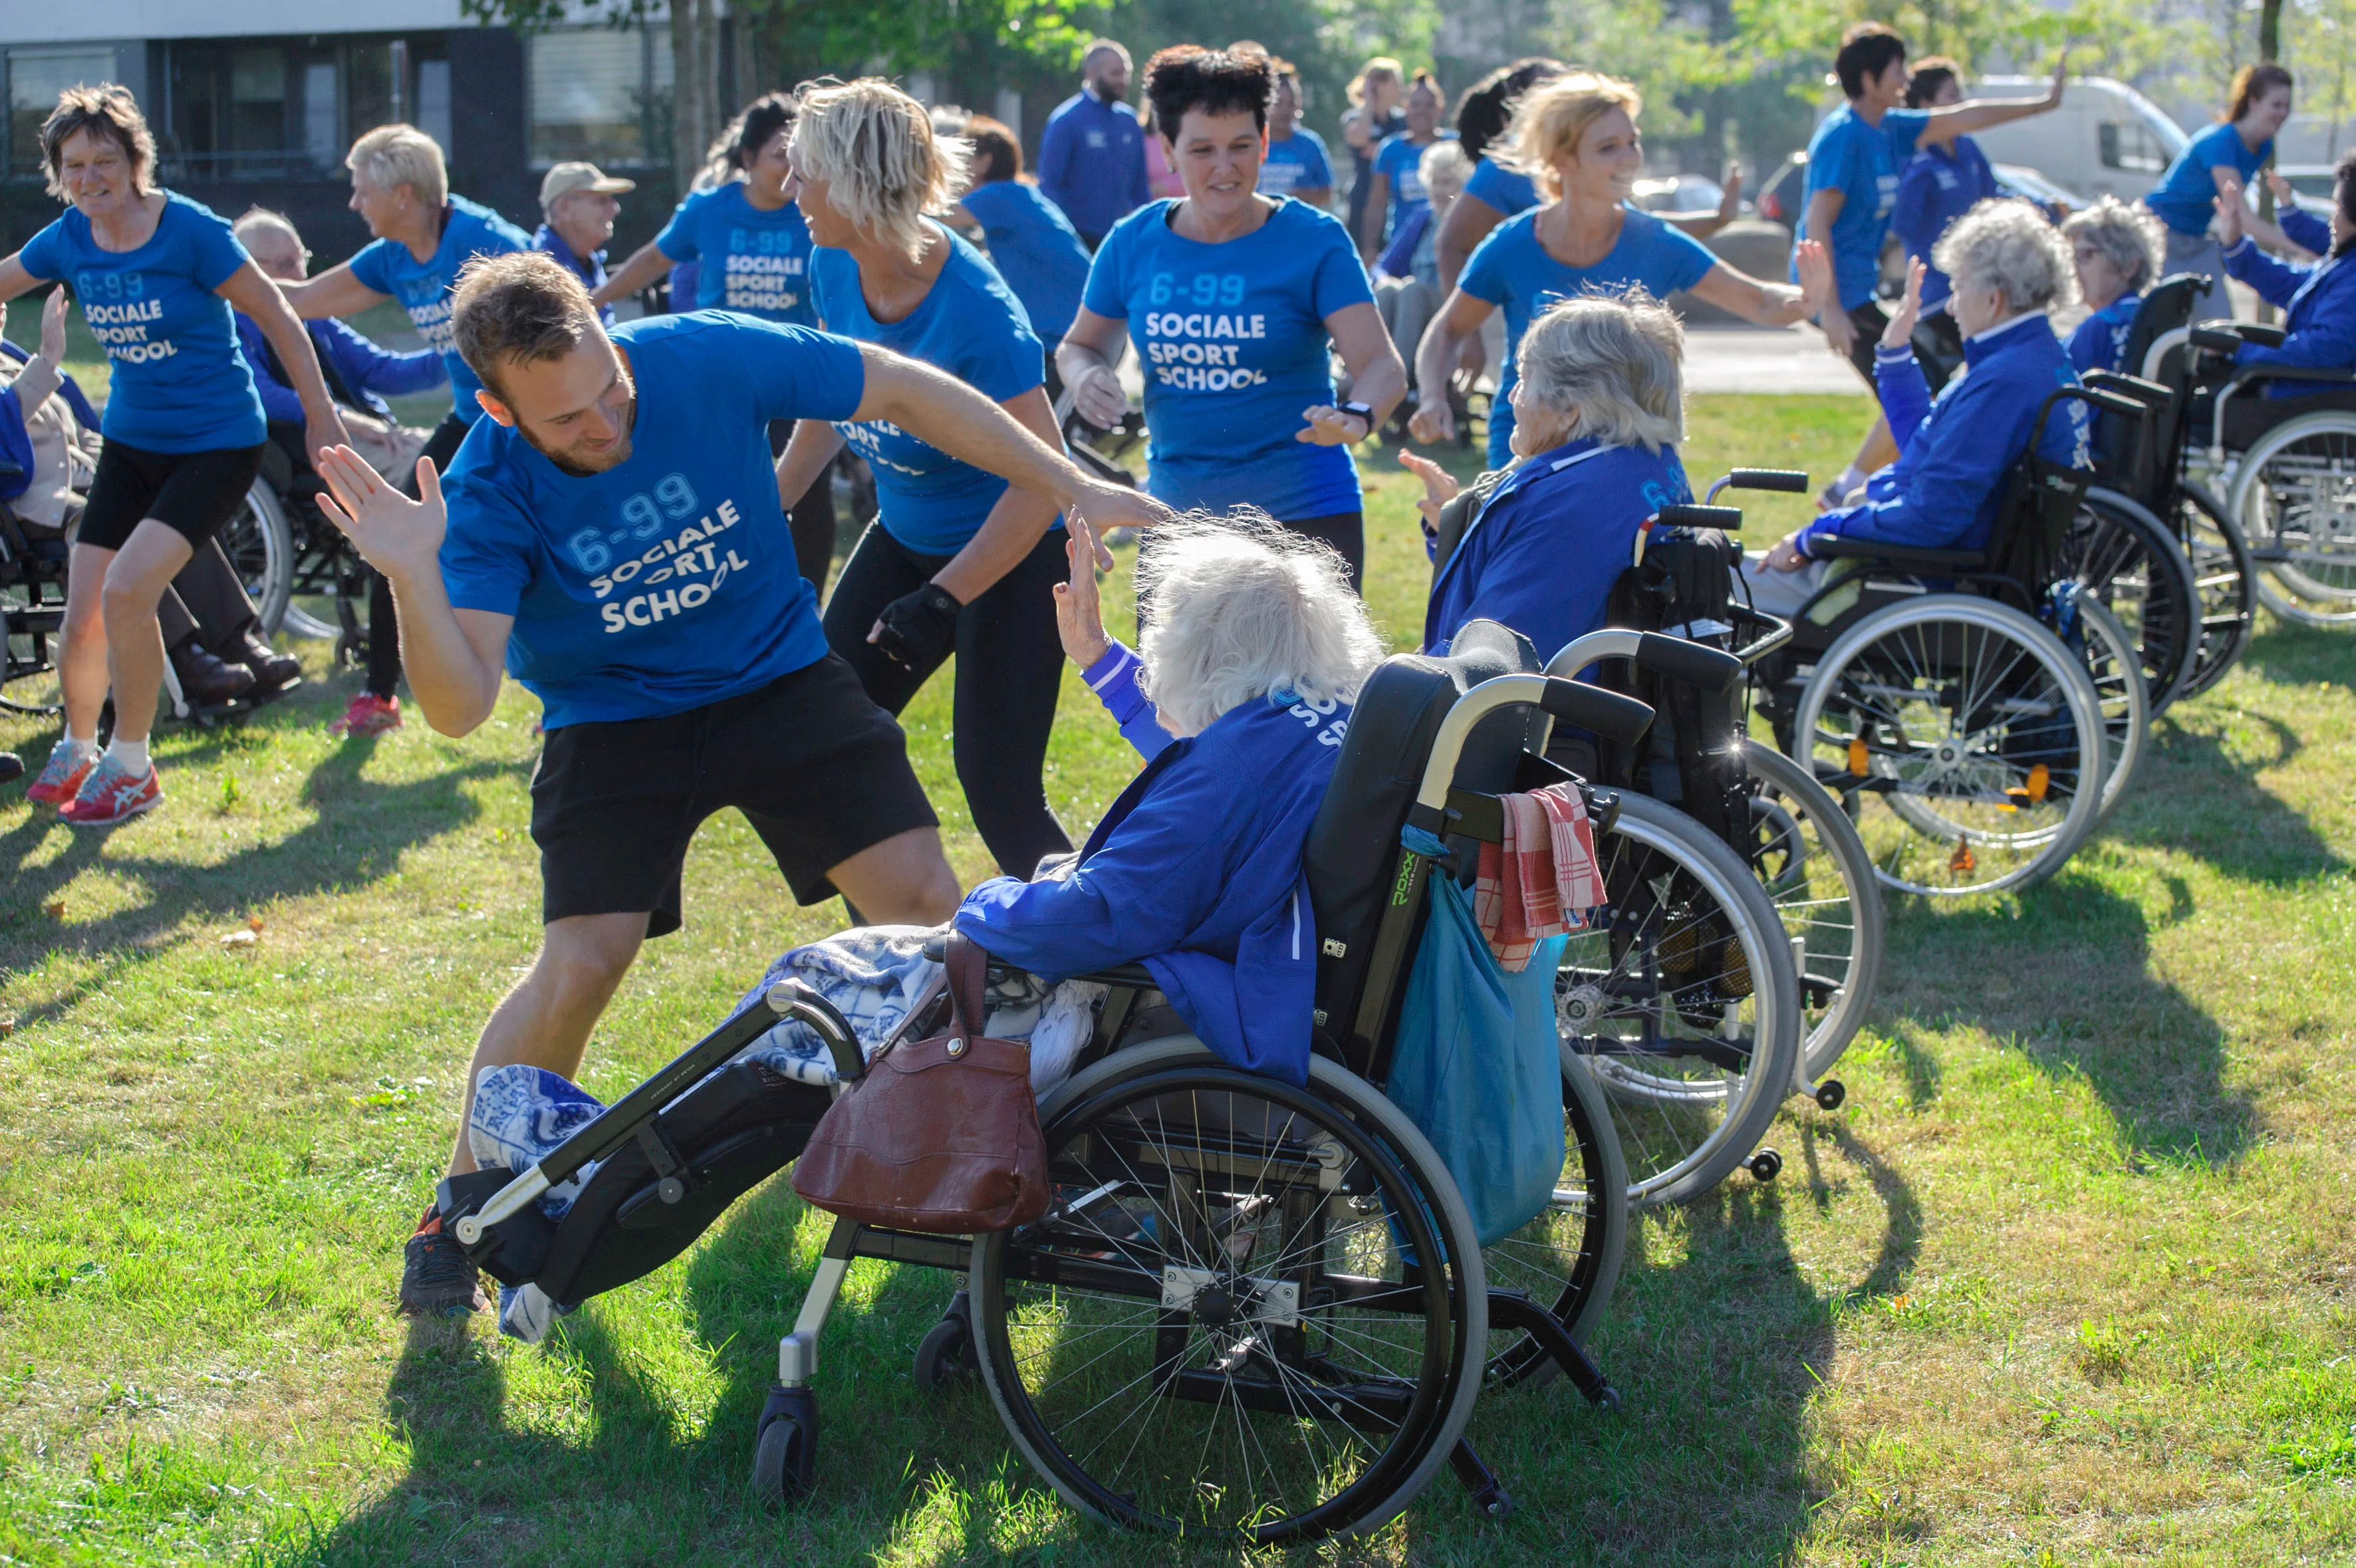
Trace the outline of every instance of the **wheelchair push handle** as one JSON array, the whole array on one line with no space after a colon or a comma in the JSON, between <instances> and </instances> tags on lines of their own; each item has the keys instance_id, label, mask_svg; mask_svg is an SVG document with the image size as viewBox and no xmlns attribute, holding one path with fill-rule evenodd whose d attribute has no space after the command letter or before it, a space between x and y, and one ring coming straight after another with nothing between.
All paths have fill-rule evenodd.
<instances>
[{"instance_id":1,"label":"wheelchair push handle","mask_svg":"<svg viewBox=\"0 0 2356 1568\"><path fill-rule=\"evenodd\" d=\"M1566 678L1603 659L1626 659L1648 672L1719 694L1730 692L1741 678L1746 663L1740 657L1688 639L1660 633L1617 628L1604 628L1583 635L1561 650L1547 663L1545 673L1550 677ZM1577 721L1600 734L1607 733L1595 724Z\"/></svg>"},{"instance_id":2,"label":"wheelchair push handle","mask_svg":"<svg viewBox=\"0 0 2356 1568\"><path fill-rule=\"evenodd\" d=\"M1653 723L1654 709L1640 701L1553 675L1508 674L1483 681L1459 697L1444 714L1430 750L1416 799L1418 806L1434 823L1440 820L1465 743L1475 726L1491 714L1511 707L1537 707L1556 718L1584 727L1619 744L1632 745L1642 739Z\"/></svg>"},{"instance_id":3,"label":"wheelchair push handle","mask_svg":"<svg viewBox=\"0 0 2356 1568\"><path fill-rule=\"evenodd\" d=\"M1558 678L1547 678L1539 706L1558 719L1593 732L1620 745L1633 745L1643 738L1654 721L1654 710L1641 701L1578 682Z\"/></svg>"},{"instance_id":4,"label":"wheelchair push handle","mask_svg":"<svg viewBox=\"0 0 2356 1568\"><path fill-rule=\"evenodd\" d=\"M1718 529L1732 532L1740 532L1744 516L1739 508L1687 503L1680 503L1662 507L1654 519L1654 526L1697 529Z\"/></svg>"},{"instance_id":5,"label":"wheelchair push handle","mask_svg":"<svg viewBox=\"0 0 2356 1568\"><path fill-rule=\"evenodd\" d=\"M1736 467L1710 485L1708 495L1712 499L1721 490L1729 488L1804 495L1808 489L1808 475L1801 470L1753 467Z\"/></svg>"}]
</instances>

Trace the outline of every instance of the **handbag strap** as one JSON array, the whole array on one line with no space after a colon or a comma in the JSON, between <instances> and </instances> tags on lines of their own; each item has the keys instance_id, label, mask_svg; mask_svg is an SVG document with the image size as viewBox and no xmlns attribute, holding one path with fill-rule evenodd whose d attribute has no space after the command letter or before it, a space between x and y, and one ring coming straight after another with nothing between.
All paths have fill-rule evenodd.
<instances>
[{"instance_id":1,"label":"handbag strap","mask_svg":"<svg viewBox=\"0 0 2356 1568\"><path fill-rule=\"evenodd\" d=\"M969 1040L982 1037L987 1016L983 1004L986 982L987 953L962 932L952 931L948 940L946 966L952 1007L952 1024L957 1032Z\"/></svg>"}]
</instances>

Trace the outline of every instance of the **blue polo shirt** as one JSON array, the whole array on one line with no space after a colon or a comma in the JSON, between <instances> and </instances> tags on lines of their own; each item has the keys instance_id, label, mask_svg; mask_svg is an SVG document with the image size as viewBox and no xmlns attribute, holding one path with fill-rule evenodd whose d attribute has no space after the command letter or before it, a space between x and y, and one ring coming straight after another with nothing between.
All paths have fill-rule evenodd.
<instances>
[{"instance_id":1,"label":"blue polo shirt","mask_svg":"<svg viewBox=\"0 0 2356 1568\"><path fill-rule=\"evenodd\" d=\"M804 219L794 201L766 211L748 201L744 181L732 180L685 199L655 241L659 252L676 263L696 263L694 308L737 310L769 321L814 326L818 317L810 302L807 268L812 245Z\"/></svg>"},{"instance_id":2,"label":"blue polo shirt","mask_svg":"<svg viewBox=\"0 0 2356 1568\"><path fill-rule=\"evenodd\" d=\"M531 249L530 237L491 209L455 195L445 203L441 238L435 250L421 263L403 243L379 238L352 257L348 264L354 278L369 288L398 299L426 344L443 355L451 380L455 413L463 421L472 424L482 413L476 397L482 385L456 350L453 338L450 299L460 269L477 255L506 253Z\"/></svg>"},{"instance_id":3,"label":"blue polo shirt","mask_svg":"<svg viewBox=\"0 0 2356 1568\"><path fill-rule=\"evenodd\" d=\"M2190 237L2205 234L2214 215L2217 192L2211 170L2229 167L2245 187L2274 153L2275 142L2270 138L2254 149L2247 146L2230 123L2213 124L2192 135L2156 188L2144 197L2144 203L2172 231Z\"/></svg>"},{"instance_id":4,"label":"blue polo shirt","mask_svg":"<svg viewBox=\"0 0 2356 1568\"><path fill-rule=\"evenodd\" d=\"M1538 205L1541 199L1532 176L1505 166L1486 155L1476 163L1469 177L1463 195L1477 199L1508 218Z\"/></svg>"},{"instance_id":5,"label":"blue polo shirt","mask_svg":"<svg viewBox=\"0 0 2356 1568\"><path fill-rule=\"evenodd\" d=\"M1098 239L1148 198L1143 131L1135 113L1120 102L1107 103L1085 89L1058 105L1050 114L1043 131L1036 173L1041 191L1058 206L1080 234Z\"/></svg>"},{"instance_id":6,"label":"blue polo shirt","mask_svg":"<svg viewBox=\"0 0 2356 1568\"><path fill-rule=\"evenodd\" d=\"M1280 141L1271 139L1256 185L1259 194L1280 197L1291 196L1305 188L1330 188L1334 183L1327 147L1317 133L1299 126L1291 135Z\"/></svg>"},{"instance_id":7,"label":"blue polo shirt","mask_svg":"<svg viewBox=\"0 0 2356 1568\"><path fill-rule=\"evenodd\" d=\"M864 371L857 345L809 329L721 312L649 317L617 327L610 336L627 356L638 395L629 458L594 477L565 474L512 428L483 419L466 435L444 481L449 519L439 563L453 607L514 617L506 670L543 701L546 728L681 714L749 691L827 656L814 589L799 574L791 533L779 506L766 433L771 420L848 418L864 393Z\"/></svg>"},{"instance_id":8,"label":"blue polo shirt","mask_svg":"<svg viewBox=\"0 0 2356 1568\"><path fill-rule=\"evenodd\" d=\"M24 244L17 259L36 279L66 281L92 333L108 355L111 382L101 431L108 439L153 452L175 454L257 446L266 436L266 419L251 371L240 349L230 304L215 291L251 260L227 222L202 204L166 190L164 209L149 240L133 251L118 252L100 249L86 216L70 208Z\"/></svg>"},{"instance_id":9,"label":"blue polo shirt","mask_svg":"<svg viewBox=\"0 0 2356 1568\"><path fill-rule=\"evenodd\" d=\"M975 186L959 201L982 227L991 263L1024 308L1033 332L1048 346L1060 342L1077 312L1091 258L1065 215L1033 186L1017 179L1001 179Z\"/></svg>"},{"instance_id":10,"label":"blue polo shirt","mask_svg":"<svg viewBox=\"0 0 2356 1568\"><path fill-rule=\"evenodd\" d=\"M1818 126L1810 143L1802 210L1794 237L1824 240L1832 252L1840 305L1850 310L1873 299L1879 278L1879 255L1896 199L1901 169L1912 157L1931 118L1929 111L1891 109L1877 126L1859 116L1852 104L1843 103ZM1826 237L1807 231L1806 202L1819 190L1834 188L1843 191L1845 201ZM1795 259L1791 277L1797 280Z\"/></svg>"}]
</instances>

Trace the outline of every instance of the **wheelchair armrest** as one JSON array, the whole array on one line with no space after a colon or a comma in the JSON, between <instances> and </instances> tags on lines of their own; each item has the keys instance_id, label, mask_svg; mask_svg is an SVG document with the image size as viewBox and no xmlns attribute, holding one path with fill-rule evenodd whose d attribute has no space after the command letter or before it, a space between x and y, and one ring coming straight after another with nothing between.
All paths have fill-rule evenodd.
<instances>
[{"instance_id":1,"label":"wheelchair armrest","mask_svg":"<svg viewBox=\"0 0 2356 1568\"><path fill-rule=\"evenodd\" d=\"M2084 385L2090 388L2129 398L2145 406L2155 407L2164 404L2174 395L2169 388L2141 378L2113 371L2097 370L2087 372L2082 379Z\"/></svg>"},{"instance_id":2,"label":"wheelchair armrest","mask_svg":"<svg viewBox=\"0 0 2356 1568\"><path fill-rule=\"evenodd\" d=\"M1108 985L1113 987L1143 990L1157 990L1160 984L1141 962L1131 962L1090 971L1070 976L1075 980Z\"/></svg>"},{"instance_id":3,"label":"wheelchair armrest","mask_svg":"<svg viewBox=\"0 0 2356 1568\"><path fill-rule=\"evenodd\" d=\"M1837 537L1809 541L1808 554L1816 559L1860 559L1883 563L1908 571L1946 574L1984 571L1987 565L1986 555L1978 552L1904 548L1869 540L1856 540Z\"/></svg>"},{"instance_id":4,"label":"wheelchair armrest","mask_svg":"<svg viewBox=\"0 0 2356 1568\"><path fill-rule=\"evenodd\" d=\"M1622 745L1633 745L1641 740L1654 721L1654 709L1641 701L1571 680L1547 676L1538 706L1553 716Z\"/></svg>"},{"instance_id":5,"label":"wheelchair armrest","mask_svg":"<svg viewBox=\"0 0 2356 1568\"><path fill-rule=\"evenodd\" d=\"M1639 633L1635 663L1644 670L1722 696L1742 678L1743 661L1728 652L1680 638L1651 632Z\"/></svg>"},{"instance_id":6,"label":"wheelchair armrest","mask_svg":"<svg viewBox=\"0 0 2356 1568\"><path fill-rule=\"evenodd\" d=\"M2345 384L2356 381L2356 371L2345 367L2317 367L2261 363L2238 367L2224 384L2236 390L2254 381L2272 380Z\"/></svg>"},{"instance_id":7,"label":"wheelchair armrest","mask_svg":"<svg viewBox=\"0 0 2356 1568\"><path fill-rule=\"evenodd\" d=\"M2254 323L2237 323L2233 329L2238 337L2244 342L2263 347L2280 348L2288 336L2287 329L2278 325Z\"/></svg>"}]
</instances>

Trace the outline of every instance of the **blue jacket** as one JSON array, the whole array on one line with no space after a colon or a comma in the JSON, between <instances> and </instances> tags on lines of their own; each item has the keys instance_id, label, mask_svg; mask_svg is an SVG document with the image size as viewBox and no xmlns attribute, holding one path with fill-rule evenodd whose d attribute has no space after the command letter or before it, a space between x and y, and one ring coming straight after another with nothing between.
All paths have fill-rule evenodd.
<instances>
[{"instance_id":1,"label":"blue jacket","mask_svg":"<svg viewBox=\"0 0 2356 1568\"><path fill-rule=\"evenodd\" d=\"M1100 239L1122 218L1149 199L1142 129L1134 113L1120 103L1107 103L1085 89L1052 111L1042 134L1036 175L1039 189L1059 207L1080 235Z\"/></svg>"},{"instance_id":2,"label":"blue jacket","mask_svg":"<svg viewBox=\"0 0 2356 1568\"><path fill-rule=\"evenodd\" d=\"M543 222L534 232L531 242L532 249L550 255L574 274L593 294L607 281L605 250L599 250L584 258L576 255L567 242L548 224ZM601 322L609 327L616 321L613 307L609 305L598 307Z\"/></svg>"},{"instance_id":3,"label":"blue jacket","mask_svg":"<svg viewBox=\"0 0 2356 1568\"><path fill-rule=\"evenodd\" d=\"M1925 314L1944 303L1953 292L1948 276L1929 264L1932 249L1949 226L1979 200L1997 195L1992 166L1971 136L1957 135L1951 148L1926 143L1907 164L1901 177L1889 225L1903 245L1910 262L1921 259L1928 269L1922 294L1922 306Z\"/></svg>"},{"instance_id":4,"label":"blue jacket","mask_svg":"<svg viewBox=\"0 0 2356 1568\"><path fill-rule=\"evenodd\" d=\"M2139 367L2123 367L2120 363L2143 295L2126 292L2082 321L2070 337L2065 349L2071 364L2081 376L2093 370L2126 371L2131 374L2140 374Z\"/></svg>"},{"instance_id":5,"label":"blue jacket","mask_svg":"<svg viewBox=\"0 0 2356 1568\"><path fill-rule=\"evenodd\" d=\"M2236 354L2236 363L2356 369L2356 266L2332 252L2329 224L2303 211L2286 210L2280 214L2282 229L2293 242L2326 257L2311 266L2290 263L2263 253L2247 236L2224 255L2227 271L2286 313L2286 339L2278 349L2246 344ZM2282 381L2266 382L2266 395L2276 398L2311 395L2319 389L2313 383Z\"/></svg>"},{"instance_id":6,"label":"blue jacket","mask_svg":"<svg viewBox=\"0 0 2356 1568\"><path fill-rule=\"evenodd\" d=\"M339 319L330 318L305 322L333 397L382 418L393 417L385 399L443 385L448 376L444 356L431 348L404 353L386 350ZM251 369L269 421L302 424L305 418L298 394L284 378L283 370L257 324L241 312L234 319L242 352Z\"/></svg>"},{"instance_id":7,"label":"blue jacket","mask_svg":"<svg viewBox=\"0 0 2356 1568\"><path fill-rule=\"evenodd\" d=\"M1037 882L995 877L967 895L956 925L995 956L1048 979L1141 960L1187 1025L1218 1055L1238 1068L1304 1084L1310 1048L1318 944L1301 854L1347 728L1348 705L1281 704L1272 698L1240 704L1193 737L1169 741L1112 804L1066 875Z\"/></svg>"},{"instance_id":8,"label":"blue jacket","mask_svg":"<svg viewBox=\"0 0 2356 1568\"><path fill-rule=\"evenodd\" d=\"M1434 585L1427 610L1423 646L1427 652L1443 652L1455 631L1473 618L1492 618L1530 638L1544 659L1601 624L1614 580L1631 566L1637 530L1664 506L1690 500L1690 491L1676 449L1665 446L1655 455L1639 446L1602 446L1590 438L1578 440L1526 461L1500 484L1462 535Z\"/></svg>"},{"instance_id":9,"label":"blue jacket","mask_svg":"<svg viewBox=\"0 0 2356 1568\"><path fill-rule=\"evenodd\" d=\"M1977 334L1964 343L1968 373L1948 382L1934 403L1911 349L1878 350L1876 369L1880 403L1901 456L1869 479L1866 502L1822 513L1798 541L1804 555L1816 540L1840 536L1912 548L1976 550L1987 543L2011 472L2028 447L2032 424L2049 394L2078 381L2048 319L2041 312ZM2090 424L2085 404L2073 401L2061 405L2046 425L2040 456L2080 467L2091 467Z\"/></svg>"}]
</instances>

